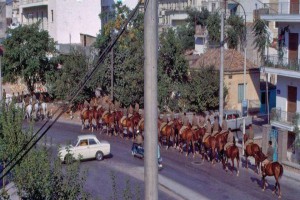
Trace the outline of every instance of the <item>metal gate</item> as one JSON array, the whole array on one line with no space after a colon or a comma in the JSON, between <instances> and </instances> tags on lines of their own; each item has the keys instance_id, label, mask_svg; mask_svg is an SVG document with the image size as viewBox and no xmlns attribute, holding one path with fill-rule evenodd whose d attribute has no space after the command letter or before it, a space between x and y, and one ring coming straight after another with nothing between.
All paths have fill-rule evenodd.
<instances>
[{"instance_id":1,"label":"metal gate","mask_svg":"<svg viewBox=\"0 0 300 200\"><path fill-rule=\"evenodd\" d=\"M274 128L273 127L270 131L269 136L269 140L272 141L273 146L274 150L273 159L274 163L276 161L278 161L278 130Z\"/></svg>"}]
</instances>

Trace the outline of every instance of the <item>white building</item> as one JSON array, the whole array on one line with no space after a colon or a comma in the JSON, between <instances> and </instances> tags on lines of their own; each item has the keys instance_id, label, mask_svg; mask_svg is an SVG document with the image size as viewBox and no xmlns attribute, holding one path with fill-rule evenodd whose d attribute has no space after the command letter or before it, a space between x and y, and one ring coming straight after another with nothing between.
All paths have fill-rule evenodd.
<instances>
[{"instance_id":1,"label":"white building","mask_svg":"<svg viewBox=\"0 0 300 200\"><path fill-rule=\"evenodd\" d=\"M32 0L20 0L19 3L19 14L13 13L18 17L18 21L22 24L31 24L41 20L41 28L49 31L50 36L56 41L60 44L78 44L82 43L81 35L85 35L95 37L99 31L101 25L99 15L101 11L101 4L100 0Z\"/></svg>"},{"instance_id":2,"label":"white building","mask_svg":"<svg viewBox=\"0 0 300 200\"><path fill-rule=\"evenodd\" d=\"M276 109L272 110L271 115L271 124L273 127L273 132L278 132L278 147L281 145L281 149L278 148L278 154L279 159L284 162L293 161L291 154L293 154L294 150L295 133L294 132L296 115L300 113L300 65L299 59L300 57L299 50L300 18L300 0L286 0L271 6L277 10L270 10L268 14L260 16L261 18L271 22L276 22L278 29L278 43L281 48L279 46L278 54L274 55L267 55L265 59L266 61L262 69L262 71L268 74L277 76L277 82Z\"/></svg>"}]
</instances>

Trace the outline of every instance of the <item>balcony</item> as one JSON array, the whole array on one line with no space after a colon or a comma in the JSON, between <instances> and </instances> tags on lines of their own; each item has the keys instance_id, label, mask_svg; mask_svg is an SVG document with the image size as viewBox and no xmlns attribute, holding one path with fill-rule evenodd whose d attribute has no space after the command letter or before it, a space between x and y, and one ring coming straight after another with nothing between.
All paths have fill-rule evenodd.
<instances>
[{"instance_id":1,"label":"balcony","mask_svg":"<svg viewBox=\"0 0 300 200\"><path fill-rule=\"evenodd\" d=\"M300 61L299 59L295 60L290 59L286 58L285 57L281 58L277 55L269 55L264 57L264 66L267 67L277 68L279 69L290 70L300 72Z\"/></svg>"},{"instance_id":2,"label":"balcony","mask_svg":"<svg viewBox=\"0 0 300 200\"><path fill-rule=\"evenodd\" d=\"M268 9L269 10L265 13L261 15L261 18L268 21L285 22L300 22L300 4L298 3L283 2L279 2L277 3L265 3L264 5L264 9Z\"/></svg>"},{"instance_id":3,"label":"balcony","mask_svg":"<svg viewBox=\"0 0 300 200\"><path fill-rule=\"evenodd\" d=\"M293 131L296 123L296 120L298 120L298 126L300 123L300 118L299 120L300 113L295 113L284 111L283 111L279 108L274 108L271 110L270 117L271 125L276 127L290 131Z\"/></svg>"},{"instance_id":4,"label":"balcony","mask_svg":"<svg viewBox=\"0 0 300 200\"><path fill-rule=\"evenodd\" d=\"M48 5L48 0L20 0L20 7L25 8L30 7L34 7L39 6Z\"/></svg>"}]
</instances>

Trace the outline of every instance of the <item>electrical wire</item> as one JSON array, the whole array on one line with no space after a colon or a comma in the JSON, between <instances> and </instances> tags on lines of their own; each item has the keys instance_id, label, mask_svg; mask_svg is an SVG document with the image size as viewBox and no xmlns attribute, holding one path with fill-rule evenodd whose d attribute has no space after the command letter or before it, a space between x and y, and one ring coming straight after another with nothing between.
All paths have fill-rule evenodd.
<instances>
[{"instance_id":1,"label":"electrical wire","mask_svg":"<svg viewBox=\"0 0 300 200\"><path fill-rule=\"evenodd\" d=\"M49 121L49 118L44 124L32 137L23 147L25 147L20 150L9 163L10 164L15 160L17 159L17 160L6 172L1 175L0 179L4 178L18 163L20 163L23 158L37 143L48 131L60 117L67 109L69 105L73 102L76 97L99 67L100 65L104 60L106 56L110 51L124 32L126 28L129 23L133 18L137 12L141 3L141 0L139 0L139 1L135 8L130 14L128 18L123 25L119 31L116 36L101 54L93 69L89 72L87 73L85 77L81 82L79 88L75 90L74 94L71 93L69 98L66 103L55 110L54 115L61 109L63 109L61 111L52 122L46 129L29 147L21 156L18 160L17 158L24 150L33 140L37 135L45 126ZM9 165L8 165L0 172L2 173Z\"/></svg>"}]
</instances>

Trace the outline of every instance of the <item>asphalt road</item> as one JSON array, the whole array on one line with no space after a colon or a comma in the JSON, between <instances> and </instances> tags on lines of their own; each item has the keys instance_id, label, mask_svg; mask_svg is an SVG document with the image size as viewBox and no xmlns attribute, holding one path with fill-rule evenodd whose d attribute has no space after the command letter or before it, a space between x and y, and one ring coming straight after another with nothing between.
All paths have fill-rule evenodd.
<instances>
[{"instance_id":1,"label":"asphalt road","mask_svg":"<svg viewBox=\"0 0 300 200\"><path fill-rule=\"evenodd\" d=\"M247 170L243 168L244 162L240 163L240 176L238 177L234 174L226 173L219 162L214 166L210 163L206 161L202 162L199 154L194 159L191 154L187 157L176 150L171 148L170 150L161 149L164 168L159 173L161 183L159 186L159 199L194 199L195 195L199 199L247 199L251 200L260 199L272 199L277 198L271 191L274 187L275 181L273 177L268 177L269 186L264 193L261 189L261 177L253 172L253 167ZM98 139L110 141L111 147L111 156L99 162L94 160L81 162L81 170L88 170L86 186L87 191L91 193L93 199L111 199L115 194L122 200L126 186L130 185L133 197L139 196L144 199L143 195L144 187L143 182L144 178L143 173L143 160L135 158L131 155L131 146L132 142L118 137L110 137L96 132ZM90 134L88 130L81 132L81 126L72 124L62 123L56 123L47 134L48 139L50 136L54 145L61 145L65 144L69 141L75 139L78 134ZM282 192L282 199L298 199L300 195L300 182L283 176L280 181ZM116 181L116 190L113 190L113 182L112 173ZM125 183L129 181L129 184Z\"/></svg>"}]
</instances>

